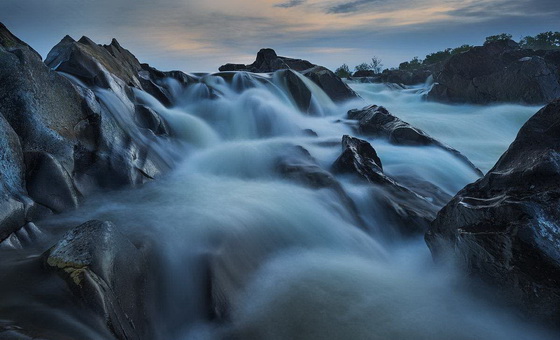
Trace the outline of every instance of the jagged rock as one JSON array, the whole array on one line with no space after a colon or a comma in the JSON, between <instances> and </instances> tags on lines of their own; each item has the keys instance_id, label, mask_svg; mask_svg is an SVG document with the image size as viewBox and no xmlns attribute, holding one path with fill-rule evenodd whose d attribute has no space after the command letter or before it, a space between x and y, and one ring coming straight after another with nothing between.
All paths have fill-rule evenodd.
<instances>
[{"instance_id":1,"label":"jagged rock","mask_svg":"<svg viewBox=\"0 0 560 340\"><path fill-rule=\"evenodd\" d=\"M423 196L401 185L394 179L383 173L381 161L374 148L366 141L346 135L342 139L342 154L333 162L332 171L336 174L351 174L372 184L372 201L382 207L385 219L397 227L400 234L405 235L424 233L433 219L439 207L433 203L435 199L429 196L439 193L434 192L427 196Z\"/></svg>"},{"instance_id":2,"label":"jagged rock","mask_svg":"<svg viewBox=\"0 0 560 340\"><path fill-rule=\"evenodd\" d=\"M382 106L372 105L361 109L355 109L348 111L348 118L352 120L358 120L358 131L364 134L387 139L393 144L402 145L429 146L435 146L443 149L452 154L475 171L480 177L484 174L466 157L456 150L436 140L421 130L416 128L393 115Z\"/></svg>"},{"instance_id":3,"label":"jagged rock","mask_svg":"<svg viewBox=\"0 0 560 340\"><path fill-rule=\"evenodd\" d=\"M64 279L71 290L78 297L94 312L105 319L108 327L118 339L145 339L148 333L145 311L145 299L144 295L146 287L145 266L142 254L111 222L89 221L67 232L60 241L44 254L47 267L56 272Z\"/></svg>"},{"instance_id":4,"label":"jagged rock","mask_svg":"<svg viewBox=\"0 0 560 340\"><path fill-rule=\"evenodd\" d=\"M428 99L449 102L466 102L483 104L493 102L512 102L532 104L546 103L560 96L560 70L554 53L520 48L518 44L511 40L504 40L490 43L472 48L468 51L453 56L444 63L440 70L434 73L434 79L435 83L428 95Z\"/></svg>"},{"instance_id":5,"label":"jagged rock","mask_svg":"<svg viewBox=\"0 0 560 340\"><path fill-rule=\"evenodd\" d=\"M39 55L0 24L0 131L3 157L0 158L0 167L3 171L0 181L0 205L3 209L0 218L0 242L26 223L53 211L59 212L77 206L79 198L103 188L112 188L143 183L169 168L170 162L161 158L153 148L159 141L154 134L166 134L163 123L157 115L151 117L153 132L135 127L135 118L146 124L147 115L137 114L135 104L135 93L127 82L141 90L145 83L135 73L142 67L130 52L124 50L115 40L109 46L101 47L85 37L78 43L67 37L51 52L49 62L56 63L68 74L85 82L110 85L106 90L96 89L95 93L82 83L71 80L46 66ZM27 160L23 164L24 153Z\"/></svg>"},{"instance_id":6,"label":"jagged rock","mask_svg":"<svg viewBox=\"0 0 560 340\"><path fill-rule=\"evenodd\" d=\"M522 306L528 315L549 321L557 326L560 318L560 186L560 100L556 100L539 111L522 127L514 141L492 169L482 178L461 190L438 214L426 236L426 240L435 258L441 260L450 256L455 259L470 273L497 287L515 303Z\"/></svg>"},{"instance_id":7,"label":"jagged rock","mask_svg":"<svg viewBox=\"0 0 560 340\"><path fill-rule=\"evenodd\" d=\"M258 52L256 61L252 64L248 65L234 64L227 64L220 67L219 71L245 71L257 73L268 73L286 69L299 72L316 83L333 101L341 101L361 98L338 77L331 71L321 66L315 65L305 60L277 56L276 52L271 49L262 49Z\"/></svg>"}]
</instances>

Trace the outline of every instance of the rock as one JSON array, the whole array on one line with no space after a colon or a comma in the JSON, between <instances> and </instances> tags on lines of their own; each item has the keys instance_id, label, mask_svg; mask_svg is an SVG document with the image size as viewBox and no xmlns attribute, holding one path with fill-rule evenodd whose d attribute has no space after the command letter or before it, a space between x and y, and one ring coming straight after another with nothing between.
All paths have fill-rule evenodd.
<instances>
[{"instance_id":1,"label":"rock","mask_svg":"<svg viewBox=\"0 0 560 340\"><path fill-rule=\"evenodd\" d=\"M227 64L220 67L218 71L246 71L256 73L267 73L274 72L281 69L291 69L297 71L302 71L315 66L315 65L306 60L296 59L278 56L274 50L269 48L265 48L260 50L257 54L256 61L249 65L235 64Z\"/></svg>"},{"instance_id":2,"label":"rock","mask_svg":"<svg viewBox=\"0 0 560 340\"><path fill-rule=\"evenodd\" d=\"M165 89L152 81L152 77L160 77L159 73L152 69L147 72L131 53L121 47L115 40L108 46L98 46L85 37L78 42L66 36L49 55L48 62L67 73L59 73L46 66L36 52L0 25L0 141L0 168L3 172L0 178L0 242L25 224L53 211L60 212L77 206L81 197L106 188L114 189L119 187L144 183L170 168L172 161L157 152L159 143L168 142L168 138L160 138L155 135L168 135L165 125L158 116L146 110L137 113L137 91L145 89L148 82L154 86ZM108 86L104 89L94 88L95 92L85 84ZM179 74L171 72L170 77L181 78Z\"/></svg>"},{"instance_id":3,"label":"rock","mask_svg":"<svg viewBox=\"0 0 560 340\"><path fill-rule=\"evenodd\" d=\"M338 102L349 100L360 99L359 95L354 92L349 86L331 71L321 66L316 66L302 72L303 75L310 79L318 85L333 101Z\"/></svg>"},{"instance_id":4,"label":"rock","mask_svg":"<svg viewBox=\"0 0 560 340\"><path fill-rule=\"evenodd\" d=\"M372 184L372 202L381 208L384 220L390 225L396 226L400 234L406 236L415 235L425 232L433 219L439 207L432 202L436 201L429 196L423 196L401 185L394 179L383 173L381 161L373 147L366 141L346 135L342 137L342 154L333 162L332 171L336 174L351 174Z\"/></svg>"},{"instance_id":5,"label":"rock","mask_svg":"<svg viewBox=\"0 0 560 340\"><path fill-rule=\"evenodd\" d=\"M60 212L71 209L76 208L78 205L80 195L74 186L73 182L71 177L57 160L50 154L43 152L26 152L24 156L26 169L26 186L29 196L36 202L46 207L55 212Z\"/></svg>"},{"instance_id":6,"label":"rock","mask_svg":"<svg viewBox=\"0 0 560 340\"><path fill-rule=\"evenodd\" d=\"M119 339L144 339L148 334L148 328L145 314L145 295L146 281L144 272L145 266L141 252L110 222L94 221L89 221L67 232L60 241L44 254L46 265L61 276L75 295L81 299L88 307L106 320L107 325L115 336Z\"/></svg>"},{"instance_id":7,"label":"rock","mask_svg":"<svg viewBox=\"0 0 560 340\"><path fill-rule=\"evenodd\" d=\"M557 327L560 317L560 186L560 100L556 100L539 111L522 127L514 141L492 169L482 178L461 190L438 214L426 236L426 240L435 258L441 260L451 257L455 259L471 274L498 288L514 303L521 306L530 316L551 322Z\"/></svg>"},{"instance_id":8,"label":"rock","mask_svg":"<svg viewBox=\"0 0 560 340\"><path fill-rule=\"evenodd\" d=\"M321 168L317 162L306 149L301 146L295 146L288 149L285 154L281 155L277 161L276 169L283 177L297 182L309 187L316 189L329 189L335 192L341 203L342 209L339 207L333 207L333 209L340 209L340 215L345 216L350 215L349 220L362 228L365 224L358 212L355 204L345 191L342 186L332 174Z\"/></svg>"},{"instance_id":9,"label":"rock","mask_svg":"<svg viewBox=\"0 0 560 340\"><path fill-rule=\"evenodd\" d=\"M512 102L530 104L546 103L560 96L560 75L554 54L540 51L535 51L528 49L521 49L518 44L510 40L494 42L472 48L468 51L453 56L446 61L438 72L433 73L435 83L428 95L428 99L447 102L465 102L481 104L496 102Z\"/></svg>"},{"instance_id":10,"label":"rock","mask_svg":"<svg viewBox=\"0 0 560 340\"><path fill-rule=\"evenodd\" d=\"M470 160L458 151L438 141L427 134L423 131L414 127L408 123L403 121L389 112L383 106L372 105L361 109L355 109L348 111L348 118L352 120L358 120L358 129L361 133L372 136L388 139L391 143L399 145L432 146L441 148L455 156L475 171L480 176L484 175Z\"/></svg>"},{"instance_id":11,"label":"rock","mask_svg":"<svg viewBox=\"0 0 560 340\"><path fill-rule=\"evenodd\" d=\"M248 65L234 64L227 64L220 67L219 71L244 71L256 73L269 73L281 70L290 70L299 72L316 83L333 101L342 101L361 98L331 71L321 66L315 65L306 60L296 59L278 56L274 50L270 49L262 49L258 52L256 61L252 64ZM303 96L302 106L305 106L305 100L306 96ZM290 73L286 73L286 77L291 77Z\"/></svg>"},{"instance_id":12,"label":"rock","mask_svg":"<svg viewBox=\"0 0 560 340\"><path fill-rule=\"evenodd\" d=\"M393 83L407 85L415 85L425 83L429 76L432 75L433 71L432 69L427 67L411 70L385 70L379 75L378 82L389 83Z\"/></svg>"},{"instance_id":13,"label":"rock","mask_svg":"<svg viewBox=\"0 0 560 340\"><path fill-rule=\"evenodd\" d=\"M360 71L356 71L351 77L375 77L377 74L378 73L372 70L358 70Z\"/></svg>"},{"instance_id":14,"label":"rock","mask_svg":"<svg viewBox=\"0 0 560 340\"><path fill-rule=\"evenodd\" d=\"M315 112L309 111L313 108L311 104L312 94L310 89L306 85L298 76L294 71L290 70L280 70L275 73L275 76L282 80L286 89L291 95L295 103L300 110L305 113L309 113L313 114Z\"/></svg>"},{"instance_id":15,"label":"rock","mask_svg":"<svg viewBox=\"0 0 560 340\"><path fill-rule=\"evenodd\" d=\"M135 121L139 127L151 130L154 134L159 135L169 135L169 130L164 120L154 111L150 108L144 105L138 104L140 105L136 105L136 110Z\"/></svg>"}]
</instances>

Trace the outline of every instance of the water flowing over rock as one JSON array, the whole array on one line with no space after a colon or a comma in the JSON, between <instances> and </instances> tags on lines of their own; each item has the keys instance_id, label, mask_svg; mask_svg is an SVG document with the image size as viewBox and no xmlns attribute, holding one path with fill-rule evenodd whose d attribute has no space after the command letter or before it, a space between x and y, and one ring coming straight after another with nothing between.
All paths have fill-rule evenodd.
<instances>
[{"instance_id":1,"label":"water flowing over rock","mask_svg":"<svg viewBox=\"0 0 560 340\"><path fill-rule=\"evenodd\" d=\"M262 49L258 52L256 61L252 64L248 65L238 64L227 64L220 67L219 71L244 71L256 73L268 73L286 69L296 71L301 73L314 82L329 95L330 98L335 101L341 101L360 98L353 90L352 90L338 77L331 71L323 67L310 63L309 61L278 56L274 50L270 49Z\"/></svg>"},{"instance_id":2,"label":"water flowing over rock","mask_svg":"<svg viewBox=\"0 0 560 340\"><path fill-rule=\"evenodd\" d=\"M392 224L399 227L399 232L406 236L425 232L439 207L437 202L446 201L447 195L438 196L439 191L433 190L426 198L419 194L401 185L394 179L383 173L382 164L374 148L366 141L346 135L342 139L342 153L335 161L332 166L333 173L344 174L354 174L370 183L375 189L372 195L372 199L384 207L383 211Z\"/></svg>"},{"instance_id":3,"label":"water flowing over rock","mask_svg":"<svg viewBox=\"0 0 560 340\"><path fill-rule=\"evenodd\" d=\"M423 131L412 126L393 115L383 107L375 105L371 105L362 109L355 109L348 111L348 118L352 120L358 120L358 129L361 133L378 137L386 138L392 143L399 145L410 145L433 146L443 149L452 154L473 169L478 175L483 176L482 172L466 157L456 150L434 139Z\"/></svg>"},{"instance_id":4,"label":"water flowing over rock","mask_svg":"<svg viewBox=\"0 0 560 340\"><path fill-rule=\"evenodd\" d=\"M465 187L439 213L425 237L436 259L444 259L448 256L458 259L468 272L499 288L515 303L523 306L530 316L550 321L557 326L560 319L560 186L560 101L556 100L540 110L522 127L514 141L492 169L481 179Z\"/></svg>"},{"instance_id":5,"label":"water flowing over rock","mask_svg":"<svg viewBox=\"0 0 560 340\"><path fill-rule=\"evenodd\" d=\"M511 40L505 40L485 44L453 56L443 64L440 70L434 73L434 79L435 83L428 95L428 99L439 101L476 103L509 102L533 104L547 103L556 98L560 97L560 51L537 51L519 48L518 44Z\"/></svg>"},{"instance_id":6,"label":"water flowing over rock","mask_svg":"<svg viewBox=\"0 0 560 340\"><path fill-rule=\"evenodd\" d=\"M123 48L114 39L111 45L102 47L85 38L77 42L67 36L49 54L46 63L57 71L46 66L36 52L9 32L5 26L0 25L0 127L4 132L0 138L7 154L1 163L5 170L2 180L3 222L0 227L0 241L28 222L52 212L59 212L76 207L82 197L100 189L139 184L153 178L170 167L170 162L157 151L158 135L168 135L164 125L156 114L134 106L135 98L130 86L153 92L161 88L141 74L145 71L132 54ZM106 92L88 88L88 85L106 88Z\"/></svg>"}]
</instances>

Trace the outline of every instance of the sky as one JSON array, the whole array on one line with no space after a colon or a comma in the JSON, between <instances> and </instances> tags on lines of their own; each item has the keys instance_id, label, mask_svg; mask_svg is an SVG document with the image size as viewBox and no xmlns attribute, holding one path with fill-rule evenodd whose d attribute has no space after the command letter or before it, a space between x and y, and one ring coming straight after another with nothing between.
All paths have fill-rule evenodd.
<instances>
[{"instance_id":1,"label":"sky","mask_svg":"<svg viewBox=\"0 0 560 340\"><path fill-rule=\"evenodd\" d=\"M359 63L370 61L373 56L379 57L385 67L393 67L416 56L422 58L429 53L464 44L481 45L486 36L505 32L512 34L514 39L547 31L560 31L560 0L201 0L0 0L0 19L13 33L33 47L45 58L52 47L68 34L76 40L85 35L100 44L108 44L113 37L143 61L162 70L181 70L187 72L214 72L224 63L252 63L258 50L265 47L274 48L279 55L305 59L333 70L345 62L352 68Z\"/></svg>"}]
</instances>

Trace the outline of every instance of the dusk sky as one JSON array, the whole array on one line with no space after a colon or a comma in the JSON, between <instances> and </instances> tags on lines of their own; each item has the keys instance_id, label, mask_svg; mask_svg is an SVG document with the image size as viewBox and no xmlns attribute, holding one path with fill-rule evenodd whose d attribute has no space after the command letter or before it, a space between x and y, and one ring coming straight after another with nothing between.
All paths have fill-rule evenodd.
<instances>
[{"instance_id":1,"label":"dusk sky","mask_svg":"<svg viewBox=\"0 0 560 340\"><path fill-rule=\"evenodd\" d=\"M213 71L226 62L251 63L260 47L272 47L281 55L306 59L333 69L345 62L351 66L378 56L388 68L416 56L423 58L427 53L464 44L481 44L486 36L504 32L511 33L516 41L522 36L548 31L560 31L560 0L328 0L207 0L203 1L185 0L0 0L0 20L15 34L34 48L45 58L50 49L67 34L76 39L86 35L98 43L107 44L113 36L141 60L163 70L178 69L189 72L200 71Z\"/></svg>"}]
</instances>

